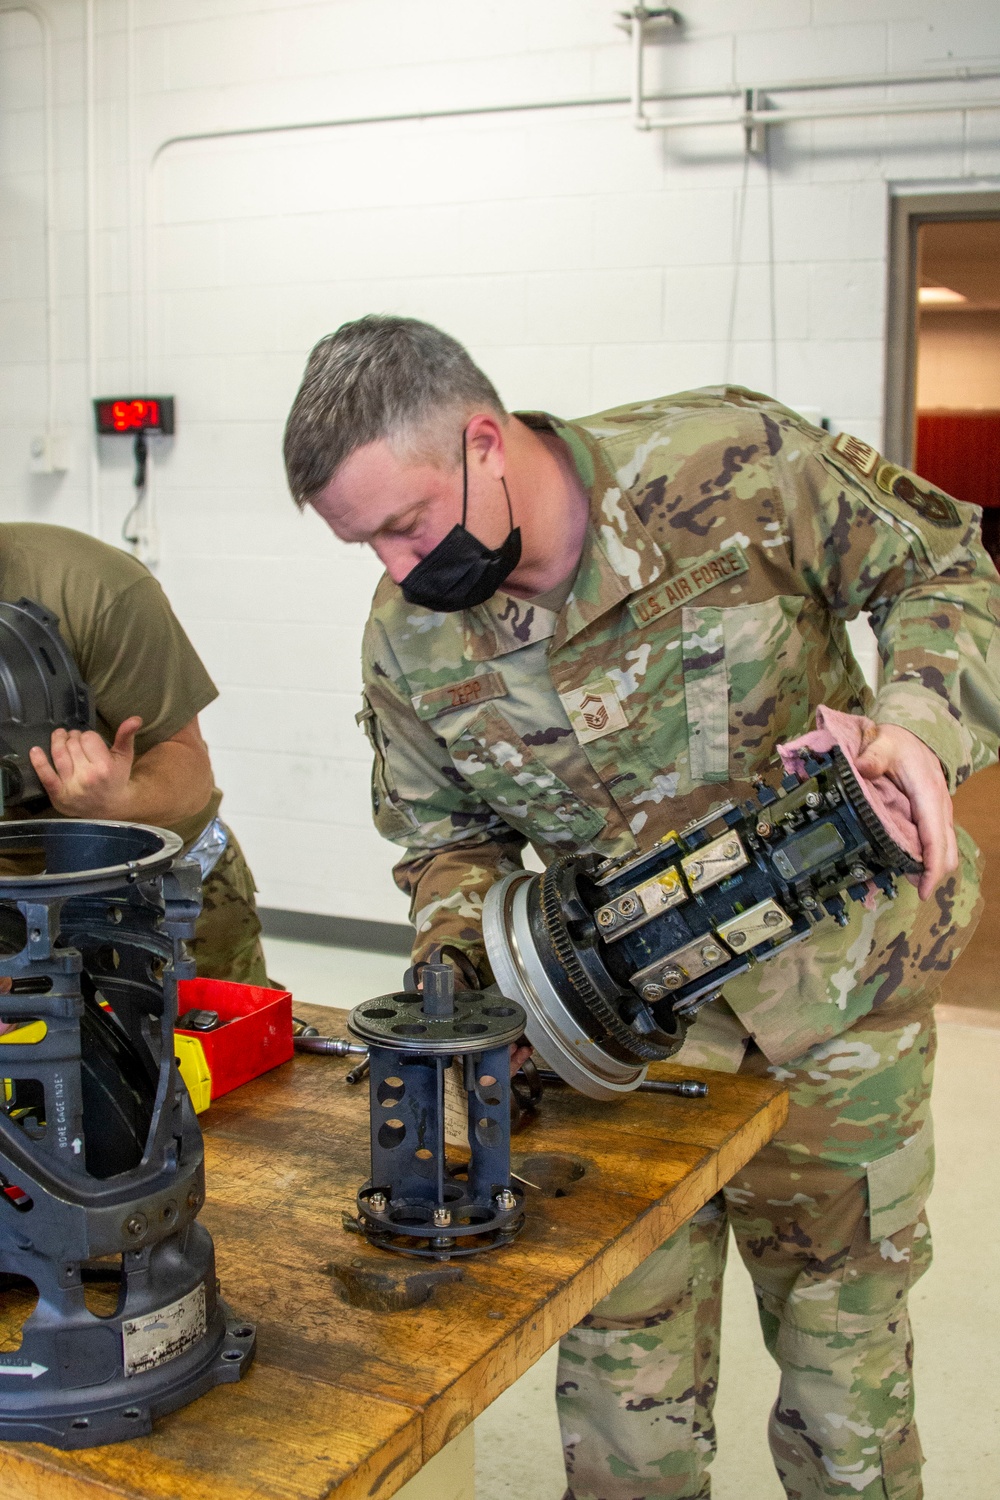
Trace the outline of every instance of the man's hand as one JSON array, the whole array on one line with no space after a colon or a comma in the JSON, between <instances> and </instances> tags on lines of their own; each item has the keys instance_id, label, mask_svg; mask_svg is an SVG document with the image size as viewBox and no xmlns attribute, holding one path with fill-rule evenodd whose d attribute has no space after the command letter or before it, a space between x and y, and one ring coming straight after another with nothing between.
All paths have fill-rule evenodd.
<instances>
[{"instance_id":1,"label":"man's hand","mask_svg":"<svg viewBox=\"0 0 1000 1500\"><path fill-rule=\"evenodd\" d=\"M65 816L77 818L120 819L128 816L129 786L133 766L135 737L143 722L137 715L122 721L110 748L96 731L54 729L51 739L51 762L43 747L32 747L29 753L32 765L54 808Z\"/></svg>"},{"instance_id":2,"label":"man's hand","mask_svg":"<svg viewBox=\"0 0 1000 1500\"><path fill-rule=\"evenodd\" d=\"M511 1078L515 1075L522 1065L526 1061L532 1056L533 1048L523 1040L510 1045L510 1068Z\"/></svg>"},{"instance_id":3,"label":"man's hand","mask_svg":"<svg viewBox=\"0 0 1000 1500\"><path fill-rule=\"evenodd\" d=\"M952 803L944 773L936 755L911 731L896 725L879 725L855 763L862 775L871 781L880 775L886 775L908 798L921 843L924 872L918 877L908 877L916 886L921 900L927 900L942 878L958 867L958 852L954 829Z\"/></svg>"}]
</instances>

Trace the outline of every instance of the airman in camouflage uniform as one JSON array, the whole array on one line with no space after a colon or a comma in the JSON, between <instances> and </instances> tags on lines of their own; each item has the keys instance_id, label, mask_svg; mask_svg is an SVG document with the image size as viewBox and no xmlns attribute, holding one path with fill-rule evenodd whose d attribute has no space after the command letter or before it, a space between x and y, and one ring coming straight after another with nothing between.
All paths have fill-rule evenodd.
<instances>
[{"instance_id":1,"label":"airman in camouflage uniform","mask_svg":"<svg viewBox=\"0 0 1000 1500\"><path fill-rule=\"evenodd\" d=\"M395 877L411 897L418 960L439 942L456 946L487 975L479 921L484 894L532 845L545 861L566 850L618 855L642 849L732 796L748 797L750 777L769 768L777 744L806 732L819 703L909 729L937 754L951 788L996 757L1000 728L997 576L978 542L976 512L937 493L854 438L832 438L773 401L740 389L720 387L637 404L573 422L522 412L520 420L561 437L590 496L590 523L571 593L558 613L500 592L478 607L449 615L411 606L387 576L376 592L364 642L365 726L374 750L373 805L378 830L407 849ZM722 1274L729 1224L755 1284L765 1340L782 1373L771 1425L772 1453L788 1497L917 1500L921 1493L906 1295L931 1255L924 1205L933 1170L929 1107L936 986L970 934L978 913L977 849L961 832L959 865L922 904L910 883L873 912L854 904L846 931L832 924L725 986L725 996L701 1011L681 1058L709 1067L769 1074L789 1085L792 1113L780 1136L562 1341L558 1393L571 1495L580 1500L708 1497ZM845 622L868 611L882 650L883 686L874 699L850 650Z\"/></svg>"}]
</instances>

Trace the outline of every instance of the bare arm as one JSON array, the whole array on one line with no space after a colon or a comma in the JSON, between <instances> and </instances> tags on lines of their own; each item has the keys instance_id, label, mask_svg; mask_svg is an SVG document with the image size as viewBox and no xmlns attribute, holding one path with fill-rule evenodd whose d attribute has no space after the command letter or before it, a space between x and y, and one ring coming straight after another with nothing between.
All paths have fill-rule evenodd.
<instances>
[{"instance_id":1,"label":"bare arm","mask_svg":"<svg viewBox=\"0 0 1000 1500\"><path fill-rule=\"evenodd\" d=\"M135 758L134 739L143 721L134 715L121 724L110 748L96 731L53 731L49 756L40 746L32 748L29 758L55 810L69 817L110 819L170 826L197 812L209 801L214 783L208 751L196 717L175 734Z\"/></svg>"}]
</instances>

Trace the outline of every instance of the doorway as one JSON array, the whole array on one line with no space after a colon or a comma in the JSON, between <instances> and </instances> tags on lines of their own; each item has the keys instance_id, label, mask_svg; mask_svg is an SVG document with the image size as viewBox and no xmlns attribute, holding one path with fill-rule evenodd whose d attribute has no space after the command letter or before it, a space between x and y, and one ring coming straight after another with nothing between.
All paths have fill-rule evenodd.
<instances>
[{"instance_id":1,"label":"doorway","mask_svg":"<svg viewBox=\"0 0 1000 1500\"><path fill-rule=\"evenodd\" d=\"M886 447L890 456L950 494L983 507L983 540L995 561L1000 557L1000 193L896 199L891 292Z\"/></svg>"}]
</instances>

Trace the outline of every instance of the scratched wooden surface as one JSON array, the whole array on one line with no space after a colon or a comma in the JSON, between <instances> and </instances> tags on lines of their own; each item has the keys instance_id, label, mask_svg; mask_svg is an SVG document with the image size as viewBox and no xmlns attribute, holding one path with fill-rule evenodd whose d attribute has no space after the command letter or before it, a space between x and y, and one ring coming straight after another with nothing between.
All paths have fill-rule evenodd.
<instances>
[{"instance_id":1,"label":"scratched wooden surface","mask_svg":"<svg viewBox=\"0 0 1000 1500\"><path fill-rule=\"evenodd\" d=\"M303 1055L215 1104L203 1119L209 1196L201 1218L214 1236L223 1294L235 1309L258 1323L257 1361L241 1383L220 1388L160 1422L151 1436L69 1455L34 1444L0 1444L0 1495L5 1500L309 1500L386 1500L746 1162L779 1129L788 1108L783 1090L767 1080L710 1075L710 1097L702 1102L635 1093L614 1104L598 1104L566 1089L546 1089L541 1117L515 1138L514 1153L575 1158L585 1172L555 1197L528 1190L528 1225L512 1245L461 1264L462 1279L438 1286L425 1304L406 1311L376 1311L344 1301L337 1266L356 1279L388 1272L398 1279L427 1268L372 1248L343 1230L341 1218L367 1174L367 1088L343 1085L350 1062ZM322 1032L331 1027L330 1011L301 1006ZM652 1076L681 1076L677 1069L659 1064Z\"/></svg>"}]
</instances>

